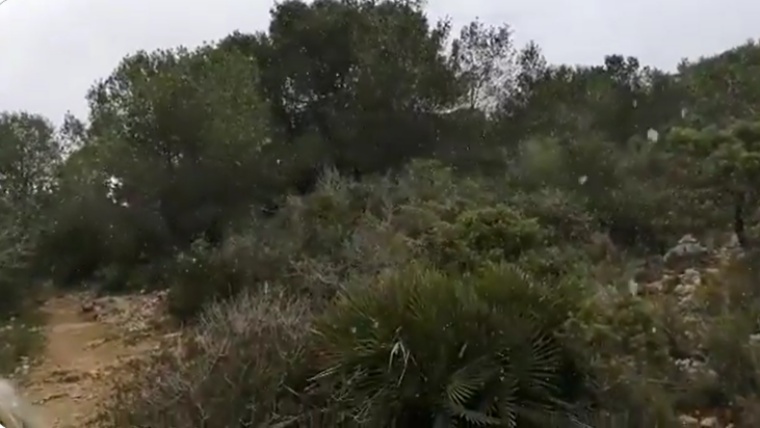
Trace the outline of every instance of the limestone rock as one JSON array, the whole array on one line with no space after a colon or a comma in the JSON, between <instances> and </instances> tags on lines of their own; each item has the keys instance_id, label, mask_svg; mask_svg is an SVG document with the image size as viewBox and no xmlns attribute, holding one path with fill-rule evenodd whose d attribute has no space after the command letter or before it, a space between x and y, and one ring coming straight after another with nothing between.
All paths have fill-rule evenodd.
<instances>
[{"instance_id":1,"label":"limestone rock","mask_svg":"<svg viewBox=\"0 0 760 428\"><path fill-rule=\"evenodd\" d=\"M700 422L700 427L705 428L717 428L719 425L717 418L713 416L709 417L707 417L702 419Z\"/></svg>"},{"instance_id":2,"label":"limestone rock","mask_svg":"<svg viewBox=\"0 0 760 428\"><path fill-rule=\"evenodd\" d=\"M704 246L692 235L685 235L679 240L678 244L669 250L663 257L663 261L666 268L678 272L682 272L686 268L702 266L708 261L709 255L708 249Z\"/></svg>"}]
</instances>

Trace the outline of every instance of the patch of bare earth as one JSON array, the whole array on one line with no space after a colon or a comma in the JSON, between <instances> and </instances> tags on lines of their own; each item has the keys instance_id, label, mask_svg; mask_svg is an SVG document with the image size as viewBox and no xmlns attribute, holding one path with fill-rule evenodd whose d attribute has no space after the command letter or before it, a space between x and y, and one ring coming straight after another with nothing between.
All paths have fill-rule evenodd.
<instances>
[{"instance_id":1,"label":"patch of bare earth","mask_svg":"<svg viewBox=\"0 0 760 428\"><path fill-rule=\"evenodd\" d=\"M95 427L98 407L110 394L110 381L116 376L128 375L127 364L137 358L143 358L157 350L166 337L167 330L161 318L163 294L145 294L95 298L85 293L78 293L52 298L46 302L43 309L47 317L45 332L47 342L45 352L30 369L24 381L24 393L38 408L46 425L54 428L83 427Z\"/></svg>"}]
</instances>

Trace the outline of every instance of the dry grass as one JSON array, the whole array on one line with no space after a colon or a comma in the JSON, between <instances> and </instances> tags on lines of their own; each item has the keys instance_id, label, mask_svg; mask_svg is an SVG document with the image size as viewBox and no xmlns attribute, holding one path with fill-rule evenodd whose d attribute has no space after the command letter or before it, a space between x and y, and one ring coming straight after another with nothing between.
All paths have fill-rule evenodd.
<instances>
[{"instance_id":1,"label":"dry grass","mask_svg":"<svg viewBox=\"0 0 760 428\"><path fill-rule=\"evenodd\" d=\"M211 305L203 314L198 325L186 335L186 345L181 356L169 350L151 360L136 363L147 375L136 381L116 385L116 394L102 417L106 427L149 427L154 428L187 426L226 427L249 423L255 426L276 422L273 418L288 418L299 405L290 382L303 376L293 370L303 366L307 358L306 347L311 317L309 306L302 301L289 299L275 293L258 293L246 292L233 301ZM284 408L287 404L296 408Z\"/></svg>"}]
</instances>

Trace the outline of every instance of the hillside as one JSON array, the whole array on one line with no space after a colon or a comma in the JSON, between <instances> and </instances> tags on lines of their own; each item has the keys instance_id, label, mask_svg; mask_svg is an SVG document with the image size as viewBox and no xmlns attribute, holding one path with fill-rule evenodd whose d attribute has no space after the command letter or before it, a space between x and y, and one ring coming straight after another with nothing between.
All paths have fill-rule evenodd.
<instances>
[{"instance_id":1,"label":"hillside","mask_svg":"<svg viewBox=\"0 0 760 428\"><path fill-rule=\"evenodd\" d=\"M61 128L29 111L0 113L0 311L0 374L17 374L48 417L63 426L91 421L101 428L151 427L405 427L478 426L641 428L654 426L755 427L760 415L758 244L760 240L760 46L751 42L710 58L686 60L674 74L656 70L622 54L610 54L591 67L548 64L538 45L515 46L509 24L491 28L476 21L454 34L446 23L430 23L421 4L396 1L288 0L273 7L267 32L238 33L196 49L174 48L129 54L87 92L88 119L67 116ZM146 329L130 342L128 329L136 323Z\"/></svg>"},{"instance_id":2,"label":"hillside","mask_svg":"<svg viewBox=\"0 0 760 428\"><path fill-rule=\"evenodd\" d=\"M175 358L187 350L183 343L209 339L207 327L193 328L180 332L167 324L164 292L97 297L89 293L71 293L50 298L42 307L45 318L45 351L38 355L34 364L22 366L19 373L28 399L39 409L47 426L63 428L109 426L110 403L119 387L135 382L133 375L170 355ZM718 317L710 313L710 306L718 304L727 309L738 303L734 299L747 297L747 285L735 280L727 282L743 254L734 239L710 250L690 236L685 236L660 259L638 269L629 281L627 291L600 290L594 300L608 306L607 310L637 301L648 313L653 330L664 327L670 340L677 340L678 354L670 354L670 363L686 382L700 384L705 388L721 381L713 363L706 360L717 325ZM709 404L704 402L677 416L680 426L721 428L734 426L737 416L729 403ZM240 314L240 310L250 309L252 303L248 296L241 298L242 306L227 308L225 315L233 314L231 321L251 321L261 314ZM596 426L619 426L629 415L597 416ZM730 339L752 349L760 345L759 335L755 333L741 340L735 337ZM158 388L177 388L167 378ZM155 386L157 377L143 378ZM643 332L630 331L630 339ZM671 325L658 325L666 318ZM212 353L203 358L219 358ZM741 426L751 426L746 418ZM696 387L690 393L700 395ZM213 310L209 315L214 320Z\"/></svg>"}]
</instances>

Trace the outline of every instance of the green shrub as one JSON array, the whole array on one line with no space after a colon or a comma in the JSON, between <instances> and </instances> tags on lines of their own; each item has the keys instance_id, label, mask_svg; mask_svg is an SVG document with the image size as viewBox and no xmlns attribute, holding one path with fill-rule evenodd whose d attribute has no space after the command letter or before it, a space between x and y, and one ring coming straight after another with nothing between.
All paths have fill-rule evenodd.
<instances>
[{"instance_id":1,"label":"green shrub","mask_svg":"<svg viewBox=\"0 0 760 428\"><path fill-rule=\"evenodd\" d=\"M434 262L438 265L461 270L470 270L489 262L514 261L524 252L537 246L543 242L543 230L535 218L527 218L513 208L503 205L493 207L467 210L459 214L453 223L441 222L435 225L423 239L424 244Z\"/></svg>"},{"instance_id":2,"label":"green shrub","mask_svg":"<svg viewBox=\"0 0 760 428\"><path fill-rule=\"evenodd\" d=\"M21 227L17 221L3 213L4 217L0 220L4 227L0 232L0 376L15 375L22 366L18 363L23 359L33 358L41 346L43 337L39 330L40 318L35 305L37 300L43 293L42 281L35 273L33 267L33 239L28 228Z\"/></svg>"},{"instance_id":3,"label":"green shrub","mask_svg":"<svg viewBox=\"0 0 760 428\"><path fill-rule=\"evenodd\" d=\"M28 237L23 235L20 230L12 226L0 232L0 297L0 321L14 315L19 316L23 308L30 298L34 298L36 293L39 289L35 282L31 271L30 256L31 250Z\"/></svg>"},{"instance_id":4,"label":"green shrub","mask_svg":"<svg viewBox=\"0 0 760 428\"><path fill-rule=\"evenodd\" d=\"M588 210L581 199L572 193L554 188L542 188L530 193L522 192L509 196L510 203L521 210L527 217L536 218L556 245L564 242L580 242L587 241L594 230L599 229L595 219Z\"/></svg>"},{"instance_id":5,"label":"green shrub","mask_svg":"<svg viewBox=\"0 0 760 428\"><path fill-rule=\"evenodd\" d=\"M524 270L534 276L540 278L544 278L548 280L554 280L573 275L584 275L590 282L592 279L589 274L589 261L587 255L581 250L574 247L566 246L545 246L547 247L530 248L522 253L516 263Z\"/></svg>"},{"instance_id":6,"label":"green shrub","mask_svg":"<svg viewBox=\"0 0 760 428\"><path fill-rule=\"evenodd\" d=\"M589 369L596 381L596 388L604 393L600 395L602 407L617 414L628 414L632 416L629 422L631 427L650 426L675 426L675 407L678 377L676 366L672 356L674 336L680 334L677 330L680 326L676 324L669 324L666 315L668 302L651 301L613 290L609 290L585 301L581 308L566 325L567 343L571 343L579 354L585 355L584 360L589 362Z\"/></svg>"},{"instance_id":7,"label":"green shrub","mask_svg":"<svg viewBox=\"0 0 760 428\"><path fill-rule=\"evenodd\" d=\"M694 312L705 325L699 343L706 357L706 368L716 374L701 386L701 397L693 398L712 406L728 406L736 404L741 412L750 411L759 416L756 401L760 395L760 343L758 337L760 314L760 271L757 266L760 260L755 250L740 259L732 260L711 275L703 275L703 285L695 297L699 312Z\"/></svg>"},{"instance_id":8,"label":"green shrub","mask_svg":"<svg viewBox=\"0 0 760 428\"><path fill-rule=\"evenodd\" d=\"M0 321L0 377L6 377L25 374L24 370L29 368L29 364L43 347L45 338L39 328L42 320L38 313L27 310L20 317L16 317L6 320Z\"/></svg>"},{"instance_id":9,"label":"green shrub","mask_svg":"<svg viewBox=\"0 0 760 428\"><path fill-rule=\"evenodd\" d=\"M580 289L561 284L536 284L518 271L507 266L489 266L471 278L449 276L417 266L412 266L380 279L375 285L350 287L315 325L323 369L316 378L331 388L338 409L363 426L376 427L392 426L406 427L436 424L467 426L537 426L551 416L570 414L572 402L579 400L583 381L573 359L556 335L570 313L576 310Z\"/></svg>"},{"instance_id":10,"label":"green shrub","mask_svg":"<svg viewBox=\"0 0 760 428\"><path fill-rule=\"evenodd\" d=\"M170 285L168 298L169 306L169 313L181 320L188 320L201 311L204 305L213 301L218 298L226 298L232 296L242 289L242 271L237 270L234 264L235 259L224 254L219 249L211 248L205 241L196 240L188 251L179 254L170 268L172 272L170 276Z\"/></svg>"}]
</instances>

